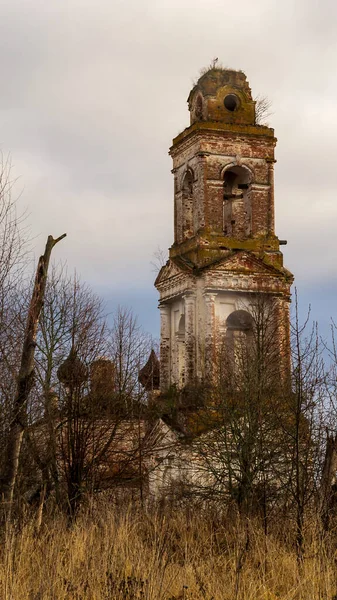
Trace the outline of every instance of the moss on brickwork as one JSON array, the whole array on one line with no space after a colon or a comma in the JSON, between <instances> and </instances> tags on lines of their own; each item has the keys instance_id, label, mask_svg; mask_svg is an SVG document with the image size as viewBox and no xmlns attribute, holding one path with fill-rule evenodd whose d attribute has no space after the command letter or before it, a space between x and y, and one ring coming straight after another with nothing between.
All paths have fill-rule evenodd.
<instances>
[{"instance_id":1,"label":"moss on brickwork","mask_svg":"<svg viewBox=\"0 0 337 600\"><path fill-rule=\"evenodd\" d=\"M244 250L252 252L263 252L270 251L279 252L279 239L275 236L264 236L253 238L252 237L241 240L221 234L210 232L206 230L202 230L194 237L180 244L174 244L170 250L170 258L181 255L186 254L192 251L198 251L200 256L207 256L213 253L222 253L223 250Z\"/></svg>"},{"instance_id":2,"label":"moss on brickwork","mask_svg":"<svg viewBox=\"0 0 337 600\"><path fill-rule=\"evenodd\" d=\"M216 236L203 236L202 243L199 237L179 245L172 246L170 250L170 258L179 262L179 265L188 270L197 273L205 268L218 264L231 257L243 252L250 254L253 262L257 260L271 270L270 274L274 276L276 272L286 281L292 282L293 276L283 266L283 256L279 249L279 240L275 237L239 241L233 238L226 238L221 235L221 244ZM241 269L239 267L235 269L238 272L247 273L250 269L248 265L244 265ZM252 264L251 273L255 273L255 266ZM210 241L207 244L207 237Z\"/></svg>"},{"instance_id":3,"label":"moss on brickwork","mask_svg":"<svg viewBox=\"0 0 337 600\"><path fill-rule=\"evenodd\" d=\"M188 102L189 108L191 115L191 124L196 122L205 121L214 121L224 123L251 124L255 124L255 101L253 100L249 84L244 73L227 69L215 68L211 68L201 76L189 95Z\"/></svg>"},{"instance_id":4,"label":"moss on brickwork","mask_svg":"<svg viewBox=\"0 0 337 600\"><path fill-rule=\"evenodd\" d=\"M253 125L247 125L235 123L226 123L215 121L201 121L193 124L173 139L173 144L170 153L174 147L190 136L197 134L200 132L205 133L208 131L212 133L220 133L223 137L226 133L231 134L235 133L240 135L272 138L276 140L274 137L274 129L265 126Z\"/></svg>"}]
</instances>

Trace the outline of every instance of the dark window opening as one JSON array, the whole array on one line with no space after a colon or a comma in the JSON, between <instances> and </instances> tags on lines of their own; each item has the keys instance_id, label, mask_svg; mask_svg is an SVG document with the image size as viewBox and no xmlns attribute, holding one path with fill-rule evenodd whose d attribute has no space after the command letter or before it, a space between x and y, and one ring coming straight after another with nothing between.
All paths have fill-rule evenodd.
<instances>
[{"instance_id":1,"label":"dark window opening","mask_svg":"<svg viewBox=\"0 0 337 600\"><path fill-rule=\"evenodd\" d=\"M248 332L252 331L253 327L253 319L251 315L247 311L243 310L236 310L229 315L226 322L228 330L233 330L237 331Z\"/></svg>"},{"instance_id":2,"label":"dark window opening","mask_svg":"<svg viewBox=\"0 0 337 600\"><path fill-rule=\"evenodd\" d=\"M252 217L251 194L251 174L246 168L239 166L234 166L224 172L223 191L223 227L224 235L228 236L233 236L242 239L250 236L252 231Z\"/></svg>"},{"instance_id":3,"label":"dark window opening","mask_svg":"<svg viewBox=\"0 0 337 600\"><path fill-rule=\"evenodd\" d=\"M226 109L232 112L238 109L239 105L239 98L234 94L230 94L226 96L224 100L224 105Z\"/></svg>"}]
</instances>

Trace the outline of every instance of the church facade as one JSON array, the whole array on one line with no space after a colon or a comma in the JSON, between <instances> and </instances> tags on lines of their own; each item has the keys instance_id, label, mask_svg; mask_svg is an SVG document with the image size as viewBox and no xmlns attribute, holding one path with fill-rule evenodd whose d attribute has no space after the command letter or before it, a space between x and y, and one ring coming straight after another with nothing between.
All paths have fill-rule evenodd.
<instances>
[{"instance_id":1,"label":"church facade","mask_svg":"<svg viewBox=\"0 0 337 600\"><path fill-rule=\"evenodd\" d=\"M180 389L211 377L214 368L216 349L220 339L248 335L253 328L252 305L258 296L272 303L280 348L280 359L287 363L290 351L289 326L290 287L294 277L283 267L282 243L275 234L274 209L274 153L276 142L273 129L256 123L255 104L245 75L241 71L213 68L202 75L188 97L191 124L174 139L170 152L173 162L174 188L174 241L169 251L169 259L158 275L155 285L160 295L159 305L161 316L160 387L163 393L173 385Z\"/></svg>"}]
</instances>

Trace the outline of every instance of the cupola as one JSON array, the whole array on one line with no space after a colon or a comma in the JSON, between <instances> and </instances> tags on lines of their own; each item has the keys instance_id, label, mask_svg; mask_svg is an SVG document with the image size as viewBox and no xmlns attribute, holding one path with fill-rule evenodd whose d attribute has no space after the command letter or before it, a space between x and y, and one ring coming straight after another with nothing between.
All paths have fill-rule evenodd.
<instances>
[{"instance_id":1,"label":"cupola","mask_svg":"<svg viewBox=\"0 0 337 600\"><path fill-rule=\"evenodd\" d=\"M193 88L188 98L188 103L190 114L190 123L191 125L199 121L209 121L247 125L255 125L255 102L252 97L250 88L245 74L241 71L217 68L212 68L199 78L197 83Z\"/></svg>"}]
</instances>

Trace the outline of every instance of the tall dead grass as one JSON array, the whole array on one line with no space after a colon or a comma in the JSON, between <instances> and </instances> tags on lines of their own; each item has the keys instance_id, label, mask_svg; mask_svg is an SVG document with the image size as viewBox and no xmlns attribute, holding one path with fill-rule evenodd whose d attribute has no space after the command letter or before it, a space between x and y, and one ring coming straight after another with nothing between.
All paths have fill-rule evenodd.
<instances>
[{"instance_id":1,"label":"tall dead grass","mask_svg":"<svg viewBox=\"0 0 337 600\"><path fill-rule=\"evenodd\" d=\"M94 513L81 515L71 527L63 516L50 518L46 517L38 534L33 520L20 527L12 528L4 537L0 553L0 600L214 600L332 600L336 591L336 572L333 547L329 547L313 525L307 532L306 555L303 564L299 565L290 541L277 539L276 535L264 536L262 529L252 522L229 523L198 512L192 517L181 511L165 515L150 514L139 511L104 506Z\"/></svg>"}]
</instances>

